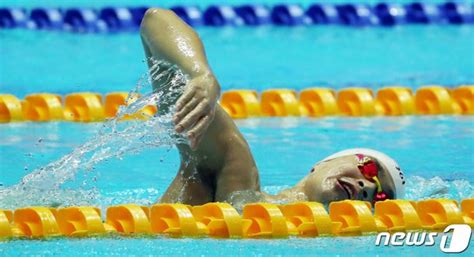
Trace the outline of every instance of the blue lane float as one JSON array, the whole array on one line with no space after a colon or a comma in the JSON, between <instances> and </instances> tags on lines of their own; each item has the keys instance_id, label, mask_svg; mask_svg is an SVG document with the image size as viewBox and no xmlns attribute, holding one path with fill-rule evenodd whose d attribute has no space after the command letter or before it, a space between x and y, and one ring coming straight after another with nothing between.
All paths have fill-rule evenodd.
<instances>
[{"instance_id":1,"label":"blue lane float","mask_svg":"<svg viewBox=\"0 0 474 257\"><path fill-rule=\"evenodd\" d=\"M408 23L418 24L439 23L442 19L439 8L436 5L427 3L424 4L420 3L412 3L405 6L406 13L406 18Z\"/></svg>"},{"instance_id":2,"label":"blue lane float","mask_svg":"<svg viewBox=\"0 0 474 257\"><path fill-rule=\"evenodd\" d=\"M204 26L251 26L270 25L283 26L338 25L353 27L384 26L394 26L408 24L445 24L458 25L474 23L474 7L472 3L465 3L449 1L437 4L416 2L404 4L388 3L377 3L373 5L363 4L335 4L319 3L311 4L305 7L297 4L279 4L272 6L257 4L248 4L236 6L222 5L212 5L202 9L195 6L176 6L171 8L176 14L193 27ZM108 32L137 31L147 9L146 5L137 7L105 7L100 9L84 8L68 8L64 9L52 8L36 8L29 10L18 8L0 8L0 28L5 29L20 28L33 29L60 30L76 32L87 32L91 33Z\"/></svg>"},{"instance_id":3,"label":"blue lane float","mask_svg":"<svg viewBox=\"0 0 474 257\"><path fill-rule=\"evenodd\" d=\"M103 20L108 30L113 32L120 31L124 31L131 30L136 28L131 11L126 8L107 7L102 9L99 13L98 17Z\"/></svg>"},{"instance_id":4,"label":"blue lane float","mask_svg":"<svg viewBox=\"0 0 474 257\"><path fill-rule=\"evenodd\" d=\"M339 15L337 10L335 6L334 5L322 4L313 4L307 9L306 14L311 20L313 25L314 24L322 24L320 25L329 24L339 24L341 23Z\"/></svg>"},{"instance_id":5,"label":"blue lane float","mask_svg":"<svg viewBox=\"0 0 474 257\"><path fill-rule=\"evenodd\" d=\"M474 4L469 5L467 4L459 4L452 2L447 2L442 4L441 4L439 8L440 8L442 16L450 23L453 24L474 23Z\"/></svg>"},{"instance_id":6,"label":"blue lane float","mask_svg":"<svg viewBox=\"0 0 474 257\"><path fill-rule=\"evenodd\" d=\"M378 19L378 23L382 26L391 26L400 25L406 23L406 11L402 6L398 4L384 3L379 3L374 6L373 11L373 12Z\"/></svg>"},{"instance_id":7,"label":"blue lane float","mask_svg":"<svg viewBox=\"0 0 474 257\"><path fill-rule=\"evenodd\" d=\"M25 11L25 10L18 8L0 8L0 28L20 28L27 27L28 19L28 17Z\"/></svg>"},{"instance_id":8,"label":"blue lane float","mask_svg":"<svg viewBox=\"0 0 474 257\"><path fill-rule=\"evenodd\" d=\"M232 6L222 5L213 5L209 7L206 10L203 15L205 25L214 26L236 26L243 25L243 21L241 17L237 15L237 13Z\"/></svg>"},{"instance_id":9,"label":"blue lane float","mask_svg":"<svg viewBox=\"0 0 474 257\"><path fill-rule=\"evenodd\" d=\"M169 8L174 12L189 25L194 27L203 25L204 24L202 12L201 11L198 7L194 6L187 6L189 7L183 6L177 6Z\"/></svg>"},{"instance_id":10,"label":"blue lane float","mask_svg":"<svg viewBox=\"0 0 474 257\"><path fill-rule=\"evenodd\" d=\"M64 18L64 26L65 30L76 32L95 32L99 31L99 23L98 17L94 9L86 8L73 8L65 11Z\"/></svg>"},{"instance_id":11,"label":"blue lane float","mask_svg":"<svg viewBox=\"0 0 474 257\"><path fill-rule=\"evenodd\" d=\"M235 7L235 10L237 14L241 17L246 25L253 26L269 24L271 21L270 12L269 8L263 5L242 5L244 6L239 6Z\"/></svg>"},{"instance_id":12,"label":"blue lane float","mask_svg":"<svg viewBox=\"0 0 474 257\"><path fill-rule=\"evenodd\" d=\"M141 7L137 7L129 8L132 15L132 17L133 25L138 28L140 25L142 19L144 15L148 8L149 7L142 6Z\"/></svg>"},{"instance_id":13,"label":"blue lane float","mask_svg":"<svg viewBox=\"0 0 474 257\"><path fill-rule=\"evenodd\" d=\"M273 24L277 25L292 26L308 24L309 20L305 13L303 9L300 5L292 4L282 4L280 5L276 5L273 9L271 13L271 17Z\"/></svg>"},{"instance_id":14,"label":"blue lane float","mask_svg":"<svg viewBox=\"0 0 474 257\"><path fill-rule=\"evenodd\" d=\"M37 29L61 29L63 25L63 18L62 14L60 10L56 8L34 8L30 13L30 20L32 20L35 24Z\"/></svg>"},{"instance_id":15,"label":"blue lane float","mask_svg":"<svg viewBox=\"0 0 474 257\"><path fill-rule=\"evenodd\" d=\"M372 25L376 23L371 9L368 5L358 4L343 4L336 7L339 16L341 21L344 25L355 26L365 26Z\"/></svg>"}]
</instances>

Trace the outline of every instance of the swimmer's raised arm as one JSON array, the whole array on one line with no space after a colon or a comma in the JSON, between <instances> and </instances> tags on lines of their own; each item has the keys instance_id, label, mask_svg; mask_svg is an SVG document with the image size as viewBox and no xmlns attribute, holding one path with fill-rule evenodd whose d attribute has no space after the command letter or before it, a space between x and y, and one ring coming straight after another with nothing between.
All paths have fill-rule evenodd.
<instances>
[{"instance_id":1,"label":"swimmer's raised arm","mask_svg":"<svg viewBox=\"0 0 474 257\"><path fill-rule=\"evenodd\" d=\"M142 21L141 28L141 36L147 57L152 57L157 60L162 60L179 67L190 79L185 91L176 103L176 112L174 116L175 129L179 133L186 131L192 148L196 148L204 133L214 117L215 111L215 106L220 93L220 87L209 66L207 60L202 43L195 31L184 22L172 11L156 8L150 8L146 13Z\"/></svg>"}]
</instances>

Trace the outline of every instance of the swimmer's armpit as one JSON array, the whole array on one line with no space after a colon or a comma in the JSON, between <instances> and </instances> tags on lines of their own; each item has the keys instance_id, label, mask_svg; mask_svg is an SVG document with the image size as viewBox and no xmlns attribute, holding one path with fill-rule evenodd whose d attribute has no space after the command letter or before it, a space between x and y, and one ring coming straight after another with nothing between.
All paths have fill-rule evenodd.
<instances>
[{"instance_id":1,"label":"swimmer's armpit","mask_svg":"<svg viewBox=\"0 0 474 257\"><path fill-rule=\"evenodd\" d=\"M207 61L202 43L195 31L171 11L157 8L151 8L146 13L142 21L141 28L141 36L144 44L147 57L152 57L157 60L163 60L167 62L178 66L190 79L185 91L176 104L176 113L174 119L177 133L186 132L191 144L191 148L195 149L207 128L214 118L215 106L220 93L220 87L211 70Z\"/></svg>"}]
</instances>

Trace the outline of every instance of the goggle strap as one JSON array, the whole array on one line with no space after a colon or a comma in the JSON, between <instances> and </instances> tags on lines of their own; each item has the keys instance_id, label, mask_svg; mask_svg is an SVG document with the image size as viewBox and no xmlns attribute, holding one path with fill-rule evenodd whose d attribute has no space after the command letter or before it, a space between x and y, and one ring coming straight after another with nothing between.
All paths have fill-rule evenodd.
<instances>
[{"instance_id":1,"label":"goggle strap","mask_svg":"<svg viewBox=\"0 0 474 257\"><path fill-rule=\"evenodd\" d=\"M375 175L374 177L371 178L374 180L374 181L377 187L377 193L382 193L383 191L381 184L379 180Z\"/></svg>"}]
</instances>

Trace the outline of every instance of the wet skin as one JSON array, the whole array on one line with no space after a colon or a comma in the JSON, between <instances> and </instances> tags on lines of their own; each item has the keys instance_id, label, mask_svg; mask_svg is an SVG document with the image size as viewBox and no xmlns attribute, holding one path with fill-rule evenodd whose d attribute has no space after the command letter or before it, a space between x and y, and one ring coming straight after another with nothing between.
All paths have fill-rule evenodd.
<instances>
[{"instance_id":1,"label":"wet skin","mask_svg":"<svg viewBox=\"0 0 474 257\"><path fill-rule=\"evenodd\" d=\"M180 202L195 205L216 201L236 202L249 201L284 201L288 202L306 200L327 203L337 200L347 199L372 200L375 192L375 184L367 179L359 172L355 156L345 156L318 163L312 168L312 172L293 187L283 191L276 195L270 195L260 192L259 174L248 144L230 117L217 103L220 92L220 87L208 64L202 43L198 36L193 30L171 11L155 8L147 10L141 25L141 36L145 53L148 59L161 60L176 66L190 78L183 94L176 97L176 112L174 116L175 130L187 137L190 144L177 144L181 159L181 163L178 173L160 201L167 203ZM384 188L390 197L393 196L393 182L379 163L380 179ZM236 192L252 192L259 197L250 199L236 197ZM162 112L168 112L175 99L167 103L158 103L158 109ZM161 88L162 81L154 79L153 84L156 90L167 90Z\"/></svg>"},{"instance_id":2,"label":"wet skin","mask_svg":"<svg viewBox=\"0 0 474 257\"><path fill-rule=\"evenodd\" d=\"M256 165L247 143L240 132L226 112L217 103L220 87L208 64L201 41L198 36L193 30L171 11L153 8L147 11L141 25L141 36L146 56L176 65L188 76L189 82L184 93L177 100L174 120L177 132L185 134L191 143L177 145L181 159L181 164L177 175L161 199L160 202L181 202L194 205L215 201L228 201L233 192L249 190L256 192L260 190L258 173ZM153 81L154 88L160 88L160 81ZM169 106L158 105L158 109L167 110Z\"/></svg>"},{"instance_id":3,"label":"wet skin","mask_svg":"<svg viewBox=\"0 0 474 257\"><path fill-rule=\"evenodd\" d=\"M348 199L369 201L372 202L377 189L375 182L364 177L357 166L358 162L355 155L348 155L325 161L314 165L310 172L301 182L304 191L310 201L316 201L326 203L333 201ZM394 184L391 178L388 174L385 167L378 162L376 158L372 158L377 164L379 173L378 177L382 185L384 192L388 194L389 198L394 198Z\"/></svg>"}]
</instances>

